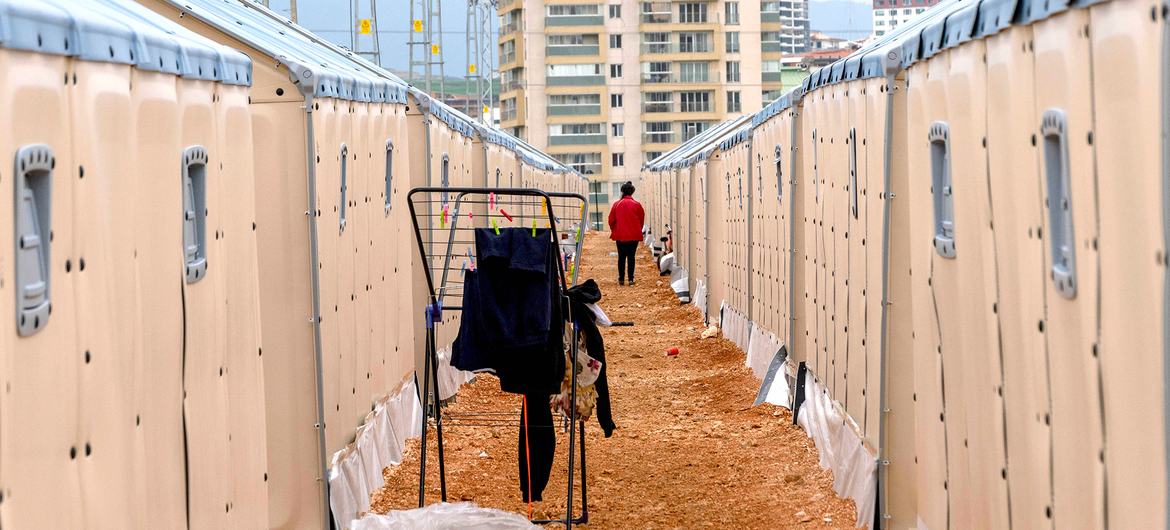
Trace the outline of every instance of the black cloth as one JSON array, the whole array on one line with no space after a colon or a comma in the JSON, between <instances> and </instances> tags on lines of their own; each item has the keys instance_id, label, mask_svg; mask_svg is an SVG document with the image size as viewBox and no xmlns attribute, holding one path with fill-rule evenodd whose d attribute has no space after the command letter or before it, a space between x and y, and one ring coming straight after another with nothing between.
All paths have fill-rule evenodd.
<instances>
[{"instance_id":1,"label":"black cloth","mask_svg":"<svg viewBox=\"0 0 1170 530\"><path fill-rule=\"evenodd\" d=\"M634 282L635 256L639 241L618 241L616 243L618 254L618 275L619 281L623 281L627 276L630 282Z\"/></svg>"},{"instance_id":2,"label":"black cloth","mask_svg":"<svg viewBox=\"0 0 1170 530\"><path fill-rule=\"evenodd\" d=\"M549 229L538 229L534 238L530 229L504 228L497 236L494 229L480 228L475 231L477 254L477 269L465 272L460 330L452 346L452 365L462 370L495 372L500 379L502 390L513 393L553 394L558 392L564 372L562 295L556 248L551 242Z\"/></svg>"},{"instance_id":3,"label":"black cloth","mask_svg":"<svg viewBox=\"0 0 1170 530\"><path fill-rule=\"evenodd\" d=\"M524 423L525 410L522 406L518 451L520 486L523 502L529 502L529 489L528 460L531 459L532 467L531 485L533 501L542 501L542 493L548 482L555 455L556 438L552 411L549 405L549 395L540 395L528 394L525 400L532 406L527 409L528 417L527 430Z\"/></svg>"},{"instance_id":4,"label":"black cloth","mask_svg":"<svg viewBox=\"0 0 1170 530\"><path fill-rule=\"evenodd\" d=\"M602 363L602 368L594 385L597 392L596 417L606 437L610 437L616 426L612 418L612 412L607 379L608 363L606 359L604 342L599 328L596 323L596 315L584 304L594 304L601 300L602 294L594 279L588 279L580 285L567 289L566 294L570 302L570 313L580 332L584 334L587 354Z\"/></svg>"}]
</instances>

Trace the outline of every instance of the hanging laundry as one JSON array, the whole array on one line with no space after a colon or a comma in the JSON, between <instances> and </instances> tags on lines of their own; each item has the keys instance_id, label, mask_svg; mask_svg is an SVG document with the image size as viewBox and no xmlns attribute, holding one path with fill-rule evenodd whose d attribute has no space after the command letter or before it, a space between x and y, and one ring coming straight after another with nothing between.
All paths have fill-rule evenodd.
<instances>
[{"instance_id":1,"label":"hanging laundry","mask_svg":"<svg viewBox=\"0 0 1170 530\"><path fill-rule=\"evenodd\" d=\"M612 417L607 375L608 368L605 356L605 346L598 324L597 316L589 306L597 304L602 298L601 291L593 279L588 279L579 285L567 289L565 293L569 300L569 313L580 331L588 355L602 365L594 385L597 394L596 407L596 415L606 437L610 437L616 427Z\"/></svg>"},{"instance_id":2,"label":"hanging laundry","mask_svg":"<svg viewBox=\"0 0 1170 530\"><path fill-rule=\"evenodd\" d=\"M476 268L465 273L460 330L453 344L452 365L462 370L494 373L500 378L502 390L513 393L550 395L559 392L564 369L563 340L563 316L561 282L557 269L556 254L547 229L538 230L535 238L524 228L506 228L498 231L480 228L475 230L476 250Z\"/></svg>"}]
</instances>

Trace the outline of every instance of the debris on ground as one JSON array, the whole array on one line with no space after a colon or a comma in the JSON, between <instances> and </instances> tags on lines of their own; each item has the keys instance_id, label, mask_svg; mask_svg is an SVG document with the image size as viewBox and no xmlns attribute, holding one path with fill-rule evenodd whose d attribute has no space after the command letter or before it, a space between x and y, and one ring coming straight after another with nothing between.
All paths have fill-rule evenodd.
<instances>
[{"instance_id":1,"label":"debris on ground","mask_svg":"<svg viewBox=\"0 0 1170 530\"><path fill-rule=\"evenodd\" d=\"M721 332L720 328L715 325L711 325L704 331L700 335L701 339L715 338L719 337Z\"/></svg>"},{"instance_id":2,"label":"debris on ground","mask_svg":"<svg viewBox=\"0 0 1170 530\"><path fill-rule=\"evenodd\" d=\"M766 528L854 528L854 501L840 499L832 492L833 474L819 467L816 446L800 428L793 425L790 411L767 403L751 407L760 382L744 364L744 353L729 341L719 337L719 329L701 339L702 317L693 305L679 306L672 289L647 283L619 287L613 273L614 261L605 257L610 245L603 233L586 237L581 278L595 278L604 293L602 302L613 321L640 319L666 331L663 335L631 327L603 328L608 376L617 430L606 439L594 418L586 426L589 522L583 529ZM517 480L517 428L462 426L443 422L448 499L470 499L478 505L527 515L528 506L521 501ZM384 470L385 486L371 497L371 512L381 513L418 507L419 441L410 440L401 465ZM519 424L520 396L500 392L497 378L485 374L461 389L457 402L446 410L452 413L495 409ZM558 428L557 456L543 499L532 506L536 518L560 518L565 515L567 438ZM433 428L427 448L427 503L439 502L437 454ZM643 247L639 249L636 263L643 277L653 276L654 264ZM667 361L660 353L672 347L688 351ZM573 491L576 513L580 514L580 486ZM475 458L479 450L492 457ZM793 482L785 480L790 474L801 479ZM476 448L454 452L451 447Z\"/></svg>"}]
</instances>

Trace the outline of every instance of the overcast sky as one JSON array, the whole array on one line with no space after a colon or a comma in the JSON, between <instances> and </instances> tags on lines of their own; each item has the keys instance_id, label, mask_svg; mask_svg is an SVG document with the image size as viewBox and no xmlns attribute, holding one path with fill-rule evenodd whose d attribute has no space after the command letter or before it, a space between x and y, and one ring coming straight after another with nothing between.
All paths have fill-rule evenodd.
<instances>
[{"instance_id":1,"label":"overcast sky","mask_svg":"<svg viewBox=\"0 0 1170 530\"><path fill-rule=\"evenodd\" d=\"M382 66L405 73L409 69L408 40L410 28L409 12L411 0L381 0L377 3ZM812 0L810 11L812 29L824 31L846 38L862 38L870 32L870 2L866 0ZM353 19L351 11L352 0L297 0L299 24L343 46L350 47L350 29ZM448 76L463 77L467 62L465 27L467 11L467 0L440 0L443 15L442 26L444 69ZM269 0L271 8L288 16L289 0ZM498 17L492 17L493 62L498 60L495 56L495 32L498 28ZM359 0L363 18L369 18L368 12L371 0ZM369 50L370 40L358 44L362 50Z\"/></svg>"},{"instance_id":2,"label":"overcast sky","mask_svg":"<svg viewBox=\"0 0 1170 530\"><path fill-rule=\"evenodd\" d=\"M409 70L408 41L410 28L409 13L409 0L379 0L377 4L382 66L402 72ZM350 47L351 0L297 0L299 24L345 47ZM462 76L466 66L466 41L465 26L467 11L467 0L440 0L443 18L442 23L443 53L446 73L450 76ZM290 0L270 0L269 4L272 9L288 16ZM359 0L358 4L362 7L362 18L369 18L368 11L371 0ZM370 39L358 43L363 52L370 48ZM497 31L498 18L493 16L492 31Z\"/></svg>"}]
</instances>

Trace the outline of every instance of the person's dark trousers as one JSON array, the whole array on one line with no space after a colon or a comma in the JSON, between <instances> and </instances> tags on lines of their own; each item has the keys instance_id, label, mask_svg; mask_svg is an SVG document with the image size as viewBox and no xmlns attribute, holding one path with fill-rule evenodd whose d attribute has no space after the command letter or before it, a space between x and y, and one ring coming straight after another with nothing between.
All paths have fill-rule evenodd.
<instances>
[{"instance_id":1,"label":"person's dark trousers","mask_svg":"<svg viewBox=\"0 0 1170 530\"><path fill-rule=\"evenodd\" d=\"M524 502L529 501L529 474L528 459L530 459L532 468L531 483L533 501L542 501L542 493L548 482L555 455L556 436L553 426L553 418L548 395L530 394L525 397L530 406L527 411L528 435L526 440L524 420L524 407L521 411L518 454L520 488Z\"/></svg>"},{"instance_id":2,"label":"person's dark trousers","mask_svg":"<svg viewBox=\"0 0 1170 530\"><path fill-rule=\"evenodd\" d=\"M631 284L634 280L635 255L639 241L616 241L618 256L618 272L619 282L624 281L627 277Z\"/></svg>"}]
</instances>

